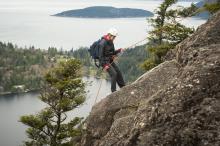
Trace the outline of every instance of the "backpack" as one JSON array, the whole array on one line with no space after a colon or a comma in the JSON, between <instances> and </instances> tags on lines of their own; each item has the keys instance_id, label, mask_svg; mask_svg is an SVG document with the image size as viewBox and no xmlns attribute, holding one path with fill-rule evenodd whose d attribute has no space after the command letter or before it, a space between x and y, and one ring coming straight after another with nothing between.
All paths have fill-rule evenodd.
<instances>
[{"instance_id":1,"label":"backpack","mask_svg":"<svg viewBox=\"0 0 220 146\"><path fill-rule=\"evenodd\" d=\"M100 67L99 56L99 52L100 46L99 45L101 41L101 39L100 39L96 41L90 46L90 48L88 50L90 54L90 55L92 58L93 60L94 58L95 65L99 68Z\"/></svg>"}]
</instances>

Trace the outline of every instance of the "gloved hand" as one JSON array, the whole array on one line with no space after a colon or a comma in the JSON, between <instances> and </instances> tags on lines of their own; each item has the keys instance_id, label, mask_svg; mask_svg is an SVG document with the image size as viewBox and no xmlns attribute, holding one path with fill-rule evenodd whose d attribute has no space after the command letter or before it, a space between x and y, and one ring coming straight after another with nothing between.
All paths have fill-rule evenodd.
<instances>
[{"instance_id":1,"label":"gloved hand","mask_svg":"<svg viewBox=\"0 0 220 146\"><path fill-rule=\"evenodd\" d=\"M103 66L103 70L105 70L105 71L109 69L110 68L110 64L106 64Z\"/></svg>"},{"instance_id":2,"label":"gloved hand","mask_svg":"<svg viewBox=\"0 0 220 146\"><path fill-rule=\"evenodd\" d=\"M115 60L117 56L115 55L113 55L112 58L113 62Z\"/></svg>"},{"instance_id":3,"label":"gloved hand","mask_svg":"<svg viewBox=\"0 0 220 146\"><path fill-rule=\"evenodd\" d=\"M116 52L120 53L124 51L124 49L122 48L120 48L116 50L118 51Z\"/></svg>"}]
</instances>

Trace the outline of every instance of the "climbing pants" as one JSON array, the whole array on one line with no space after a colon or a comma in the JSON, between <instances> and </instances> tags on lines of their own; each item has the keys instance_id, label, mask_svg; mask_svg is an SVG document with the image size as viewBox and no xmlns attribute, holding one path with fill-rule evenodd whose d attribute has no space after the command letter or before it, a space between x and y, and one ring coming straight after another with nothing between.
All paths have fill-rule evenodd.
<instances>
[{"instance_id":1,"label":"climbing pants","mask_svg":"<svg viewBox=\"0 0 220 146\"><path fill-rule=\"evenodd\" d=\"M116 91L116 81L117 83L118 84L120 88L126 85L125 84L125 83L122 75L119 69L115 63L113 62L110 66L110 67L107 71L109 74L111 78L111 90L112 92Z\"/></svg>"}]
</instances>

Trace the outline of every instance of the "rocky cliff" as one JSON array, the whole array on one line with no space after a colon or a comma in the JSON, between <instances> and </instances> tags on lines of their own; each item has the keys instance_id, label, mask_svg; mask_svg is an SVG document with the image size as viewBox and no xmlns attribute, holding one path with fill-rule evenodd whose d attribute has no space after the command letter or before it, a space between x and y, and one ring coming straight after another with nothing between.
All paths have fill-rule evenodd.
<instances>
[{"instance_id":1,"label":"rocky cliff","mask_svg":"<svg viewBox=\"0 0 220 146\"><path fill-rule=\"evenodd\" d=\"M86 132L83 136L80 146L152 146L156 145L175 146L220 146L220 11L207 22L203 25L190 37L185 40L174 49L167 54L166 61L142 76L135 82L108 96L95 105L86 121Z\"/></svg>"}]
</instances>

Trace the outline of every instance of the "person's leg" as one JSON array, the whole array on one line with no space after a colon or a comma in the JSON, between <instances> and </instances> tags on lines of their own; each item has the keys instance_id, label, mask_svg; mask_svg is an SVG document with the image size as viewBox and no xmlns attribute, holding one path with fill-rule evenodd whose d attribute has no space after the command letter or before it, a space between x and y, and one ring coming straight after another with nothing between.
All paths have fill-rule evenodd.
<instances>
[{"instance_id":1,"label":"person's leg","mask_svg":"<svg viewBox=\"0 0 220 146\"><path fill-rule=\"evenodd\" d=\"M116 91L116 85L117 73L111 64L110 67L107 71L109 74L111 78L111 90L112 92Z\"/></svg>"},{"instance_id":2,"label":"person's leg","mask_svg":"<svg viewBox=\"0 0 220 146\"><path fill-rule=\"evenodd\" d=\"M120 88L124 86L125 86L125 82L123 78L122 74L118 67L115 63L112 63L112 67L113 67L117 74L116 82L117 82Z\"/></svg>"}]
</instances>

